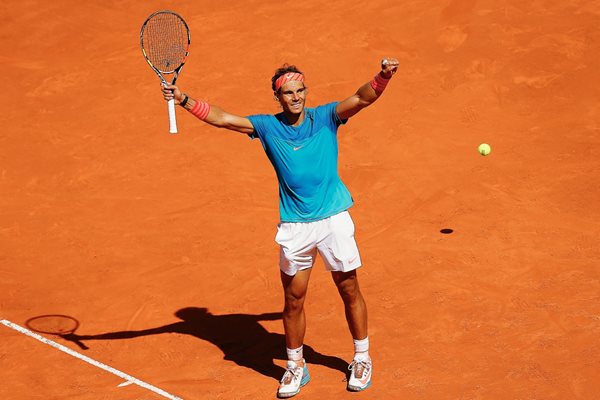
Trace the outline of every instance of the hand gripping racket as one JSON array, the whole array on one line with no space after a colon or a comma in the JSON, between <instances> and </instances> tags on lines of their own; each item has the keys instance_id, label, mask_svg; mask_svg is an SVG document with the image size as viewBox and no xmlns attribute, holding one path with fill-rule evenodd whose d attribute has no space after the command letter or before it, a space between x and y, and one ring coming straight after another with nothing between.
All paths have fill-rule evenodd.
<instances>
[{"instance_id":1,"label":"hand gripping racket","mask_svg":"<svg viewBox=\"0 0 600 400\"><path fill-rule=\"evenodd\" d=\"M165 86L168 85L164 75L174 75L170 84L175 84L177 78L184 64L189 53L190 39L190 34L188 26L181 16L172 11L167 10L163 10L154 13L149 16L143 24L140 33L140 43L143 56ZM177 129L174 99L168 102L170 133L177 133Z\"/></svg>"}]
</instances>

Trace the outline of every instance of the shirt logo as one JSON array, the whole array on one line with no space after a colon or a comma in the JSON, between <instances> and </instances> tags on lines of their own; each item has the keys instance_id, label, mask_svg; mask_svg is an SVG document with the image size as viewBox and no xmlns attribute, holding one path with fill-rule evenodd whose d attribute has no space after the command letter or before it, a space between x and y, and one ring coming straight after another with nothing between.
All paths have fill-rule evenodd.
<instances>
[{"instance_id":1,"label":"shirt logo","mask_svg":"<svg viewBox=\"0 0 600 400\"><path fill-rule=\"evenodd\" d=\"M302 148L304 146L297 146L299 147L294 147L293 150L296 151Z\"/></svg>"}]
</instances>

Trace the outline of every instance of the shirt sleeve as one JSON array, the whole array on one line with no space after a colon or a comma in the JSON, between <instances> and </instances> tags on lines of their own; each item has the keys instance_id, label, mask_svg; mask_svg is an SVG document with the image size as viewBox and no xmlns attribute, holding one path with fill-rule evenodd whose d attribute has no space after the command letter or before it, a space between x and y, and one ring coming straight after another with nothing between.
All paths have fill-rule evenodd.
<instances>
[{"instance_id":1,"label":"shirt sleeve","mask_svg":"<svg viewBox=\"0 0 600 400\"><path fill-rule=\"evenodd\" d=\"M337 106L339 103L340 102L335 102L330 104L332 104L332 111L331 111L334 117L333 117L336 124L339 128L339 126L347 123L348 119L340 119L340 118L337 113Z\"/></svg>"},{"instance_id":2,"label":"shirt sleeve","mask_svg":"<svg viewBox=\"0 0 600 400\"><path fill-rule=\"evenodd\" d=\"M319 118L325 121L330 127L333 131L337 131L337 128L341 125L345 124L347 121L347 119L341 120L337 113L336 109L339 102L333 102L317 107L316 111L319 115Z\"/></svg>"},{"instance_id":3,"label":"shirt sleeve","mask_svg":"<svg viewBox=\"0 0 600 400\"><path fill-rule=\"evenodd\" d=\"M254 128L254 132L253 132L249 135L248 135L250 139L254 139L259 138L265 134L266 132L265 119L265 115L250 115L252 116L247 116Z\"/></svg>"}]
</instances>

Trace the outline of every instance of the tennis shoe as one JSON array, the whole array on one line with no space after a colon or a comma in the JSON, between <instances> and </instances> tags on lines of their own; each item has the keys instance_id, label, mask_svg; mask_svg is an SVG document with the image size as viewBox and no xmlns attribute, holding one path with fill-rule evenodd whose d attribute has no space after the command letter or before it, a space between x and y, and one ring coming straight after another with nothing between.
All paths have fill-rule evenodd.
<instances>
[{"instance_id":1,"label":"tennis shoe","mask_svg":"<svg viewBox=\"0 0 600 400\"><path fill-rule=\"evenodd\" d=\"M349 369L352 372L348 381L347 389L354 392L361 391L367 389L371 385L372 367L372 362L370 358L366 360L355 360L350 364Z\"/></svg>"},{"instance_id":2,"label":"tennis shoe","mask_svg":"<svg viewBox=\"0 0 600 400\"><path fill-rule=\"evenodd\" d=\"M294 396L299 393L300 389L309 382L310 378L309 373L305 362L304 367L300 367L293 361L287 361L287 366L286 371L280 381L280 385L277 392L277 397L282 398L288 398Z\"/></svg>"}]
</instances>

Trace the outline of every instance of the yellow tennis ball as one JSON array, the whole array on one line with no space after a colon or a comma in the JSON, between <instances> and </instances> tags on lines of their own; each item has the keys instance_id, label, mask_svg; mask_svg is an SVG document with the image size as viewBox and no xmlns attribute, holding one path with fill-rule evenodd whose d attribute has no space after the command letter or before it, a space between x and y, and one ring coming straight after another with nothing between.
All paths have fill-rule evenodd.
<instances>
[{"instance_id":1,"label":"yellow tennis ball","mask_svg":"<svg viewBox=\"0 0 600 400\"><path fill-rule=\"evenodd\" d=\"M478 150L481 155L486 156L490 154L491 150L491 148L489 144L484 143L479 145Z\"/></svg>"}]
</instances>

